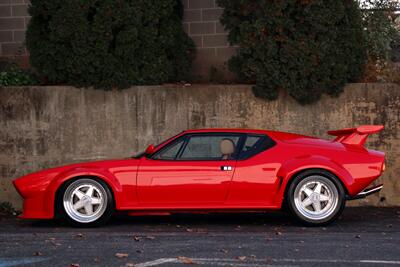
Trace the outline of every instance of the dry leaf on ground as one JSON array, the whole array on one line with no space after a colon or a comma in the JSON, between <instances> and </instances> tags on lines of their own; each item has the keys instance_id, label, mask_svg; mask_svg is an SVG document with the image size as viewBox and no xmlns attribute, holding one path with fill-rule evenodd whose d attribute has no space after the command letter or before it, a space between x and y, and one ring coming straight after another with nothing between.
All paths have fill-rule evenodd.
<instances>
[{"instance_id":1,"label":"dry leaf on ground","mask_svg":"<svg viewBox=\"0 0 400 267\"><path fill-rule=\"evenodd\" d=\"M182 263L189 264L194 264L193 260L189 258L183 256L180 256L176 258L182 262Z\"/></svg>"},{"instance_id":2,"label":"dry leaf on ground","mask_svg":"<svg viewBox=\"0 0 400 267\"><path fill-rule=\"evenodd\" d=\"M130 254L124 253L117 253L114 255L118 258L127 258L129 255Z\"/></svg>"}]
</instances>

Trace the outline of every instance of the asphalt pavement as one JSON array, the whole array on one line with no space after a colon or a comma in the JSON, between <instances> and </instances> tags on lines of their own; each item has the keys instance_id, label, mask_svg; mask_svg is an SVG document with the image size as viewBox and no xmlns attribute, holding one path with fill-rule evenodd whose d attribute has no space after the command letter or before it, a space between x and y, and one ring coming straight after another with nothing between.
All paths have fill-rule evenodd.
<instances>
[{"instance_id":1,"label":"asphalt pavement","mask_svg":"<svg viewBox=\"0 0 400 267\"><path fill-rule=\"evenodd\" d=\"M290 216L282 213L212 214L182 214L170 216L116 217L104 227L84 229L73 228L57 221L27 221L14 218L0 218L0 267L11 266L132 266L140 267L157 266L255 266L400 266L400 208L353 208L347 207L338 222L326 227L304 227L293 222Z\"/></svg>"}]
</instances>

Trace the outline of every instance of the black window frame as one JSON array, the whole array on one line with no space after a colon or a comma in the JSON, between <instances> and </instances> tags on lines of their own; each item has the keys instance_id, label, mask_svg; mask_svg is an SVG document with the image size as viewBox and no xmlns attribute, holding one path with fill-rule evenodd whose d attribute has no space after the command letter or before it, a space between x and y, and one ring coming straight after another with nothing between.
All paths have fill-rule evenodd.
<instances>
[{"instance_id":1,"label":"black window frame","mask_svg":"<svg viewBox=\"0 0 400 267\"><path fill-rule=\"evenodd\" d=\"M188 143L189 139L193 136L222 136L227 137L232 136L239 137L239 139L235 149L234 156L231 160L238 160L240 154L244 144L244 140L246 139L246 133L224 132L211 132L207 133L188 133L181 136L172 141L169 145L168 143L153 154L148 157L153 160L170 161L183 161L181 162L188 161L227 161L222 159L180 159L180 155L181 156ZM154 157L165 149L169 148L169 147L174 145L182 140L182 138L184 142L180 148L174 159L155 159Z\"/></svg>"},{"instance_id":2,"label":"black window frame","mask_svg":"<svg viewBox=\"0 0 400 267\"><path fill-rule=\"evenodd\" d=\"M169 143L162 146L159 150L152 154L147 157L152 160L163 161L218 161L227 161L222 159L179 159L185 148L191 136L221 136L221 135L229 137L230 136L239 136L239 140L235 149L234 158L230 159L233 160L240 161L247 160L268 150L276 146L276 141L267 134L251 133L229 132L210 132L206 133L190 133L184 134ZM262 138L263 142L269 142L268 146L261 147L261 149L252 154L244 158L242 158L241 154L244 153L243 148L247 139L250 136L258 136ZM184 141L174 159L155 159L154 157L158 154L179 142L183 140Z\"/></svg>"}]
</instances>

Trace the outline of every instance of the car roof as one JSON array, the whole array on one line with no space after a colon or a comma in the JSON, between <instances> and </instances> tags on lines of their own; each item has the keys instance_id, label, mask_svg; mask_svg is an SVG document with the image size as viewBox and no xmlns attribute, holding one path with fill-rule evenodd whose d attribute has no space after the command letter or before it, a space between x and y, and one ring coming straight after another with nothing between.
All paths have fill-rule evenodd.
<instances>
[{"instance_id":1,"label":"car roof","mask_svg":"<svg viewBox=\"0 0 400 267\"><path fill-rule=\"evenodd\" d=\"M262 134L266 134L271 131L256 129L247 129L229 128L206 128L202 129L190 129L183 132L188 133L213 133L217 132L236 133L249 133Z\"/></svg>"}]
</instances>

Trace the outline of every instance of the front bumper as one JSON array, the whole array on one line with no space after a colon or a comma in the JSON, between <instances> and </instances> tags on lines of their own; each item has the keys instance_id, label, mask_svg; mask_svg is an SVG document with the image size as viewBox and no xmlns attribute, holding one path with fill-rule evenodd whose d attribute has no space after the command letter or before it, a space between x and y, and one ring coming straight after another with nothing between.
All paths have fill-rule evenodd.
<instances>
[{"instance_id":1,"label":"front bumper","mask_svg":"<svg viewBox=\"0 0 400 267\"><path fill-rule=\"evenodd\" d=\"M49 205L48 204L48 199L43 196L38 196L34 198L24 199L23 202L23 211L19 218L26 219L50 219L54 217L53 215L53 211Z\"/></svg>"},{"instance_id":2,"label":"front bumper","mask_svg":"<svg viewBox=\"0 0 400 267\"><path fill-rule=\"evenodd\" d=\"M353 200L365 198L366 196L379 192L383 188L383 184L379 184L381 185L374 186L370 188L365 189L361 192L354 196L346 196L346 199L349 200Z\"/></svg>"}]
</instances>

